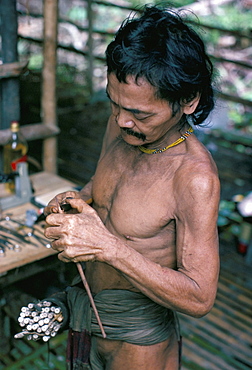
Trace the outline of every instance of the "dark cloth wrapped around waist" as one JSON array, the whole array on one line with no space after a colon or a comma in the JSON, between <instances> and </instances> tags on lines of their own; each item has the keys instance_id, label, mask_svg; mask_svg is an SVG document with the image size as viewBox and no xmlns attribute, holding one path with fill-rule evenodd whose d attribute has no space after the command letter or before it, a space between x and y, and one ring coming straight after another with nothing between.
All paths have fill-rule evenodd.
<instances>
[{"instance_id":1,"label":"dark cloth wrapped around waist","mask_svg":"<svg viewBox=\"0 0 252 370\"><path fill-rule=\"evenodd\" d=\"M159 305L141 293L134 292L126 290L104 290L94 296L94 300L102 323L108 339L113 340L119 340L138 345L152 345L168 339L176 326L176 320L174 312L164 307ZM84 330L88 331L92 335L103 337L86 293L82 288L76 287L72 287L67 291L68 303L70 311L70 328L75 331L80 332Z\"/></svg>"}]
</instances>

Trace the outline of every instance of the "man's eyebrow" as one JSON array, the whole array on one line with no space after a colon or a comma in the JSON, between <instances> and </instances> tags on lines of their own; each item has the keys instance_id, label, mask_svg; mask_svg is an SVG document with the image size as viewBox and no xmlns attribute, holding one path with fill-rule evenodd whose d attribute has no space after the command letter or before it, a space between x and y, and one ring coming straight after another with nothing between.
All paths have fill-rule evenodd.
<instances>
[{"instance_id":1,"label":"man's eyebrow","mask_svg":"<svg viewBox=\"0 0 252 370\"><path fill-rule=\"evenodd\" d=\"M130 112L134 114L139 114L150 115L148 116L152 115L155 115L155 113L151 112L142 111L137 109L131 108L122 107L122 109L123 109ZM111 102L117 106L119 105L113 101L110 96L106 87L106 94L108 98Z\"/></svg>"}]
</instances>

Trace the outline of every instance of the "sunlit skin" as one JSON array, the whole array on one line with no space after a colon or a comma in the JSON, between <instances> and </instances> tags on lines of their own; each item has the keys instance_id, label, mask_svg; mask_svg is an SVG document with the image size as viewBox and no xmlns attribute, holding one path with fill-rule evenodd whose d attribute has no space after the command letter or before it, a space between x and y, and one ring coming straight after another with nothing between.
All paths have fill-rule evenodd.
<instances>
[{"instance_id":1,"label":"sunlit skin","mask_svg":"<svg viewBox=\"0 0 252 370\"><path fill-rule=\"evenodd\" d=\"M48 227L45 232L46 236L53 239L52 247L59 252L59 259L65 262L86 261L86 277L93 293L106 289L126 289L141 292L159 304L174 310L199 318L209 312L215 299L219 269L218 240L216 225L219 197L219 182L215 166L208 152L195 136L191 135L188 139L162 153L151 155L141 152L137 146L144 145L149 148L165 147L178 139L190 126L180 127L182 115L193 113L198 103L198 98L185 105L173 117L171 108L167 101L157 99L154 88L144 79L140 79L136 85L134 77L128 77L127 83L120 83L112 73L108 78L107 92L110 100L112 110L104 140L101 156L93 179L78 193L65 193L58 196L59 202L67 196L73 196L78 199L67 200L76 210L77 214L58 214L57 205L53 199L46 209ZM123 342L97 338L98 349L109 370L129 370L178 369L178 346L175 333L171 333L171 337L167 341L151 346L138 346ZM93 196L93 206L88 206L84 201ZM125 129L132 130L129 135Z\"/></svg>"}]
</instances>

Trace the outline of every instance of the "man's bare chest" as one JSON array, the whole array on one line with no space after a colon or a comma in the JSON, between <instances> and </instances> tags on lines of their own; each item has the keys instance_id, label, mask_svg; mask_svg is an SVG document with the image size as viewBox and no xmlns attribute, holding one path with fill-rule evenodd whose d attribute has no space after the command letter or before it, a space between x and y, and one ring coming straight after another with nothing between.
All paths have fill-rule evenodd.
<instances>
[{"instance_id":1,"label":"man's bare chest","mask_svg":"<svg viewBox=\"0 0 252 370\"><path fill-rule=\"evenodd\" d=\"M99 163L93 182L93 196L98 213L105 223L109 218L109 222L119 234L127 234L142 238L147 238L158 234L173 218L174 205L172 168L164 168L157 160L152 161L146 160L142 157L136 158L132 155L124 156L114 153L114 155L105 157Z\"/></svg>"}]
</instances>

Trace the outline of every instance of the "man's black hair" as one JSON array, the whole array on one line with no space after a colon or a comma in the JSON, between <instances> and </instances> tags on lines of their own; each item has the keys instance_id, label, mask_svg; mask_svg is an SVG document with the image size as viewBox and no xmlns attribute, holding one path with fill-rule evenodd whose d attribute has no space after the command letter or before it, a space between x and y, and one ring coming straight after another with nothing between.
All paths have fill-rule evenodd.
<instances>
[{"instance_id":1,"label":"man's black hair","mask_svg":"<svg viewBox=\"0 0 252 370\"><path fill-rule=\"evenodd\" d=\"M114 40L108 45L106 53L108 73L115 73L119 81L126 83L128 76L134 76L137 84L138 78L142 77L146 79L150 84L156 88L156 94L158 98L166 100L171 104L174 115L182 103L188 103L199 94L200 98L199 104L195 111L191 116L192 123L196 125L202 123L207 117L213 108L214 103L212 83L213 67L209 58L206 54L204 43L197 33L183 21L179 14L170 9L166 10L156 6L145 6L143 14L138 18L134 17L130 17L125 20L116 34Z\"/></svg>"}]
</instances>

